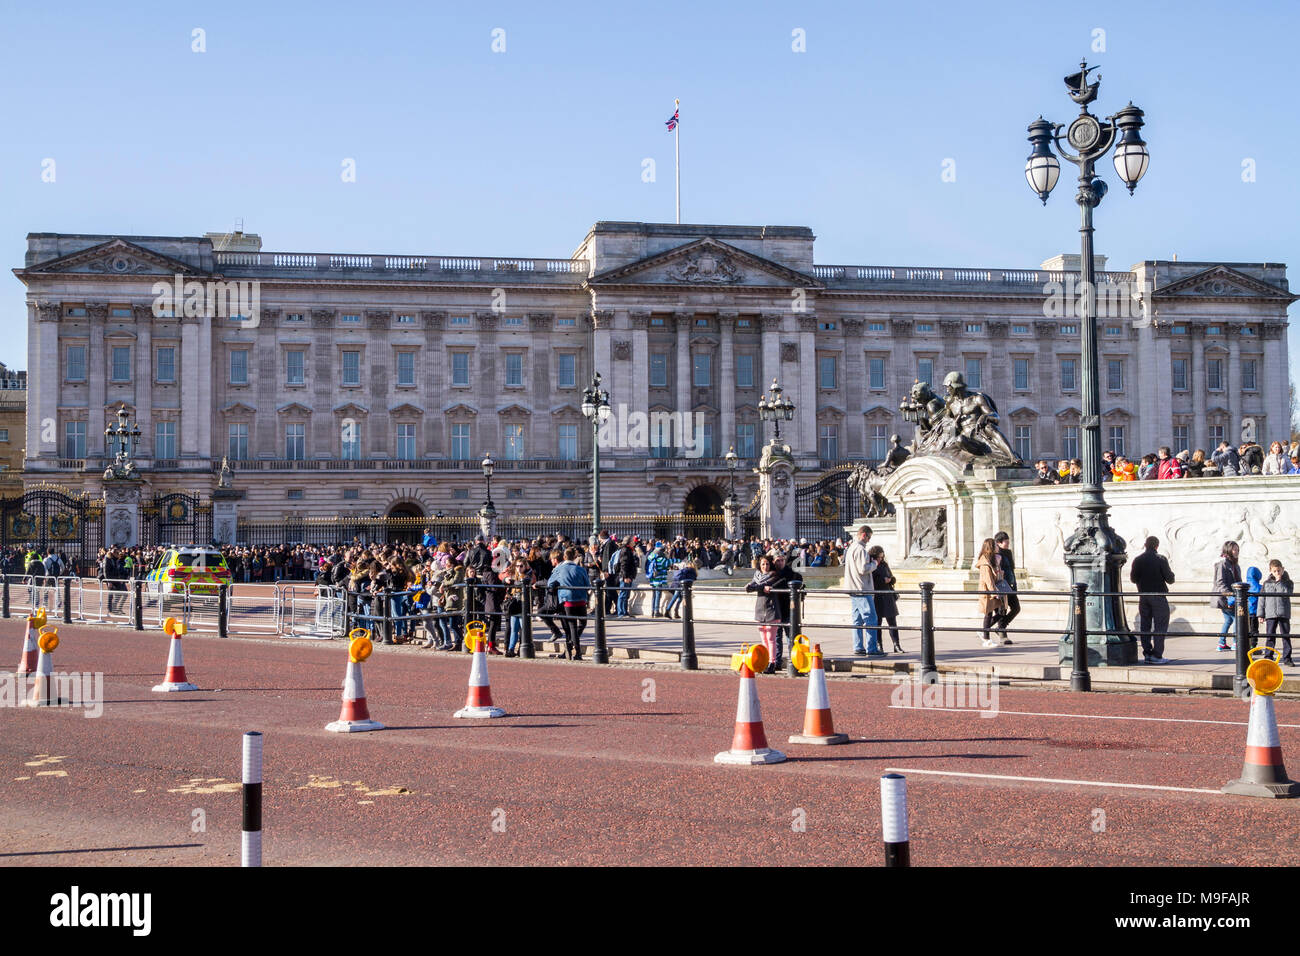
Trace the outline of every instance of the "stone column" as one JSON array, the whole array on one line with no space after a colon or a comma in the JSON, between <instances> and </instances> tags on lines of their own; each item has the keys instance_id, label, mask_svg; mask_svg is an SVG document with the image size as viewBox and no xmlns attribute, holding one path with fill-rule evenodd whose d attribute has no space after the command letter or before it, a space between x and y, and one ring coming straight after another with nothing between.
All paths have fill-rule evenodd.
<instances>
[{"instance_id":1,"label":"stone column","mask_svg":"<svg viewBox=\"0 0 1300 956\"><path fill-rule=\"evenodd\" d=\"M39 302L34 307L35 321L28 324L32 333L29 345L29 368L26 458L33 459L38 457L57 458L61 454L58 410L61 381L61 347L58 322L62 308L59 302ZM87 354L87 375L97 361L102 361L102 353L98 358L93 354ZM88 431L95 425L93 418L88 425ZM99 427L101 438L104 425L101 420ZM48 421L53 423L49 429L45 428Z\"/></svg>"},{"instance_id":2,"label":"stone column","mask_svg":"<svg viewBox=\"0 0 1300 956\"><path fill-rule=\"evenodd\" d=\"M681 422L694 422L690 415L692 410L691 393L693 374L689 341L689 330L694 318L693 313L685 312L678 312L674 314L676 331L676 366L675 411L679 414ZM674 448L680 452L688 441L694 442L694 436L678 435L674 437ZM683 427L690 428L689 423Z\"/></svg>"},{"instance_id":3,"label":"stone column","mask_svg":"<svg viewBox=\"0 0 1300 956\"><path fill-rule=\"evenodd\" d=\"M205 316L200 320L198 345L199 393L197 416L197 456L206 463L210 462L214 454L212 428L213 422L214 369L212 348L213 332L213 317Z\"/></svg>"},{"instance_id":4,"label":"stone column","mask_svg":"<svg viewBox=\"0 0 1300 956\"><path fill-rule=\"evenodd\" d=\"M443 336L447 313L443 311L425 311L420 314L424 330L422 402L427 412L421 422L423 430L424 458L444 458L449 452L443 442L446 425L441 412L442 406L448 402L448 374Z\"/></svg>"},{"instance_id":5,"label":"stone column","mask_svg":"<svg viewBox=\"0 0 1300 956\"><path fill-rule=\"evenodd\" d=\"M624 393L627 397L627 412L632 413L649 414L649 387L648 380L649 358L648 331L651 316L648 311L632 311L630 315L632 338L631 382L630 391ZM643 458L649 454L647 447L621 450L622 454L614 457L638 457ZM647 436L649 440L653 440L653 436ZM620 411L615 407L616 414Z\"/></svg>"},{"instance_id":6,"label":"stone column","mask_svg":"<svg viewBox=\"0 0 1300 956\"><path fill-rule=\"evenodd\" d=\"M226 488L215 489L212 495L213 513L213 537L218 545L235 545L237 537L238 501L244 497L245 491Z\"/></svg>"},{"instance_id":7,"label":"stone column","mask_svg":"<svg viewBox=\"0 0 1300 956\"><path fill-rule=\"evenodd\" d=\"M1274 435L1289 434L1291 426L1289 418L1290 404L1286 325L1278 322L1264 322L1261 328L1261 337L1263 341L1263 368L1257 373L1262 379L1258 384L1261 403L1266 410L1277 410L1267 419ZM1261 441L1266 450L1268 443Z\"/></svg>"},{"instance_id":8,"label":"stone column","mask_svg":"<svg viewBox=\"0 0 1300 956\"><path fill-rule=\"evenodd\" d=\"M151 306L134 308L136 338L135 355L136 423L141 432L142 448L148 449L149 457L154 458L154 443L156 438L152 414L152 336L154 317ZM178 361L177 374L184 377L186 368L192 368L181 355ZM176 429L183 435L188 421L182 400L182 417ZM99 420L98 429L101 434L105 426L102 406L98 413ZM178 451L180 450L181 435L177 435ZM210 370L206 370L201 374L212 375ZM98 364L103 367L102 359Z\"/></svg>"},{"instance_id":9,"label":"stone column","mask_svg":"<svg viewBox=\"0 0 1300 956\"><path fill-rule=\"evenodd\" d=\"M843 450L846 457L866 456L867 451L867 427L863 413L867 406L866 395L868 386L865 351L865 343L862 337L865 320L855 317L843 319L844 333L843 367L838 391L844 396L846 434ZM887 366L887 376L892 373L897 362L890 362Z\"/></svg>"},{"instance_id":10,"label":"stone column","mask_svg":"<svg viewBox=\"0 0 1300 956\"><path fill-rule=\"evenodd\" d=\"M1204 331L1202 326L1193 325L1189 328L1191 341L1191 370L1192 380L1190 384L1193 402L1193 423L1190 440L1193 452L1198 447L1205 449L1207 460L1214 449L1209 444L1206 403L1207 388L1204 346Z\"/></svg>"},{"instance_id":11,"label":"stone column","mask_svg":"<svg viewBox=\"0 0 1300 956\"><path fill-rule=\"evenodd\" d=\"M769 391L772 380L780 378L780 331L784 317L779 313L764 312L759 318L761 351L761 377L757 384L761 394L767 394L771 397ZM762 445L762 435L758 441Z\"/></svg>"},{"instance_id":12,"label":"stone column","mask_svg":"<svg viewBox=\"0 0 1300 956\"><path fill-rule=\"evenodd\" d=\"M1229 355L1224 372L1224 388L1228 397L1229 423L1224 436L1235 447L1241 443L1242 406L1239 338L1235 335L1230 335L1228 343Z\"/></svg>"},{"instance_id":13,"label":"stone column","mask_svg":"<svg viewBox=\"0 0 1300 956\"><path fill-rule=\"evenodd\" d=\"M1032 444L1035 457L1054 458L1062 455L1064 433L1055 416L1058 405L1057 398L1061 397L1059 359L1054 349L1054 340L1058 327L1057 321L1038 320L1033 322L1034 338L1037 353L1036 362L1038 373L1036 378L1035 405L1040 411L1037 430L1034 434ZM1050 439L1043 431L1050 427Z\"/></svg>"},{"instance_id":14,"label":"stone column","mask_svg":"<svg viewBox=\"0 0 1300 956\"><path fill-rule=\"evenodd\" d=\"M193 458L197 456L199 435L198 424L200 377L210 377L210 369L206 372L201 370L198 344L199 328L196 318L181 318L181 357L180 364L181 374L180 387L181 399L179 411L180 423L177 428L180 458ZM148 395L151 391L146 387L143 394ZM140 394L140 383L137 383L137 394Z\"/></svg>"},{"instance_id":15,"label":"stone column","mask_svg":"<svg viewBox=\"0 0 1300 956\"><path fill-rule=\"evenodd\" d=\"M818 366L815 336L818 320L815 313L798 316L798 396L795 400L798 404L795 420L798 424L799 439L792 444L797 454L814 459L819 456L819 438L817 424L817 384Z\"/></svg>"},{"instance_id":16,"label":"stone column","mask_svg":"<svg viewBox=\"0 0 1300 956\"><path fill-rule=\"evenodd\" d=\"M759 466L760 504L760 535L765 538L794 538L796 532L795 467L789 446L770 444L764 447Z\"/></svg>"},{"instance_id":17,"label":"stone column","mask_svg":"<svg viewBox=\"0 0 1300 956\"><path fill-rule=\"evenodd\" d=\"M108 479L104 481L105 523L105 543L111 547L136 547L139 543L139 513L143 487L141 479Z\"/></svg>"},{"instance_id":18,"label":"stone column","mask_svg":"<svg viewBox=\"0 0 1300 956\"><path fill-rule=\"evenodd\" d=\"M714 456L725 456L729 448L735 444L735 394L734 327L738 314L734 312L720 312L718 316L720 335L720 351L718 377L715 385L718 391L720 415L717 443L714 450Z\"/></svg>"},{"instance_id":19,"label":"stone column","mask_svg":"<svg viewBox=\"0 0 1300 956\"><path fill-rule=\"evenodd\" d=\"M88 303L86 309L88 317L89 341L87 352L88 419L86 447L88 459L102 459L105 454L104 436L106 395L105 330L108 308L104 303ZM142 363L137 360L136 389L137 396L149 394L152 381L149 362ZM152 442L152 436L144 436L147 442ZM137 408L142 402L137 401Z\"/></svg>"}]
</instances>

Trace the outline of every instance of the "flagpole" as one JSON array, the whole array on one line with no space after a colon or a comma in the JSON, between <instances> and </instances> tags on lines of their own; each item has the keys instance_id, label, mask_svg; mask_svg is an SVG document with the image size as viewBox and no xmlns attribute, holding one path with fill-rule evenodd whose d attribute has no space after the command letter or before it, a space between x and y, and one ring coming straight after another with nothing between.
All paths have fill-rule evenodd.
<instances>
[{"instance_id":1,"label":"flagpole","mask_svg":"<svg viewBox=\"0 0 1300 956\"><path fill-rule=\"evenodd\" d=\"M675 170L676 192L676 220L677 224L681 224L680 181L680 119L674 126L675 146ZM675 112L679 112L680 104L680 100L675 98Z\"/></svg>"}]
</instances>

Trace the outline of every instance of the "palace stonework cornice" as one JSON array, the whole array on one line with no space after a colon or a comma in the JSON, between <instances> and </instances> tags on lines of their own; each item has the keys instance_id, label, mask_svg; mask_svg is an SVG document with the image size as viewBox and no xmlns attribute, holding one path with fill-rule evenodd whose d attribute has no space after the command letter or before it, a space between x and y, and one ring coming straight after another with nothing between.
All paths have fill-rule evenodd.
<instances>
[{"instance_id":1,"label":"palace stonework cornice","mask_svg":"<svg viewBox=\"0 0 1300 956\"><path fill-rule=\"evenodd\" d=\"M62 311L62 304L57 302L41 301L36 303L36 309L38 321L45 322L58 322Z\"/></svg>"},{"instance_id":2,"label":"palace stonework cornice","mask_svg":"<svg viewBox=\"0 0 1300 956\"><path fill-rule=\"evenodd\" d=\"M428 310L419 312L424 329L431 331L439 331L445 328L447 312L440 310Z\"/></svg>"},{"instance_id":3,"label":"palace stonework cornice","mask_svg":"<svg viewBox=\"0 0 1300 956\"><path fill-rule=\"evenodd\" d=\"M1056 336L1058 329L1058 323L1054 321L1037 320L1033 324L1036 337L1042 339L1049 339Z\"/></svg>"},{"instance_id":4,"label":"palace stonework cornice","mask_svg":"<svg viewBox=\"0 0 1300 956\"><path fill-rule=\"evenodd\" d=\"M758 322L761 330L766 332L779 330L784 318L783 314L774 312L764 312L759 317Z\"/></svg>"},{"instance_id":5,"label":"palace stonework cornice","mask_svg":"<svg viewBox=\"0 0 1300 956\"><path fill-rule=\"evenodd\" d=\"M553 326L555 319L554 313L546 312L530 312L527 315L531 331L544 331L548 330Z\"/></svg>"},{"instance_id":6,"label":"palace stonework cornice","mask_svg":"<svg viewBox=\"0 0 1300 956\"><path fill-rule=\"evenodd\" d=\"M312 328L323 329L333 327L336 315L336 311L332 309L312 309L311 314Z\"/></svg>"},{"instance_id":7,"label":"palace stonework cornice","mask_svg":"<svg viewBox=\"0 0 1300 956\"><path fill-rule=\"evenodd\" d=\"M817 331L818 321L816 313L807 313L798 315L798 325L801 332L810 333Z\"/></svg>"},{"instance_id":8,"label":"palace stonework cornice","mask_svg":"<svg viewBox=\"0 0 1300 956\"><path fill-rule=\"evenodd\" d=\"M629 313L629 317L632 328L639 331L648 331L651 314L649 311L634 311Z\"/></svg>"},{"instance_id":9,"label":"palace stonework cornice","mask_svg":"<svg viewBox=\"0 0 1300 956\"><path fill-rule=\"evenodd\" d=\"M991 338L1002 339L1007 337L1009 330L1009 322L1001 320L991 320L984 323Z\"/></svg>"},{"instance_id":10,"label":"palace stonework cornice","mask_svg":"<svg viewBox=\"0 0 1300 956\"><path fill-rule=\"evenodd\" d=\"M955 335L961 333L964 323L960 320L942 319L938 322L941 332L945 335Z\"/></svg>"},{"instance_id":11,"label":"palace stonework cornice","mask_svg":"<svg viewBox=\"0 0 1300 956\"><path fill-rule=\"evenodd\" d=\"M481 331L488 332L493 332L498 328L499 320L499 316L495 313L491 311L481 311L476 313L476 319L478 327Z\"/></svg>"},{"instance_id":12,"label":"palace stonework cornice","mask_svg":"<svg viewBox=\"0 0 1300 956\"><path fill-rule=\"evenodd\" d=\"M862 334L865 326L865 320L858 317L846 317L842 320L844 327L844 331L846 335L858 336Z\"/></svg>"},{"instance_id":13,"label":"palace stonework cornice","mask_svg":"<svg viewBox=\"0 0 1300 956\"><path fill-rule=\"evenodd\" d=\"M365 313L367 328L373 330L379 330L387 328L391 324L392 314L392 310L366 310Z\"/></svg>"}]
</instances>

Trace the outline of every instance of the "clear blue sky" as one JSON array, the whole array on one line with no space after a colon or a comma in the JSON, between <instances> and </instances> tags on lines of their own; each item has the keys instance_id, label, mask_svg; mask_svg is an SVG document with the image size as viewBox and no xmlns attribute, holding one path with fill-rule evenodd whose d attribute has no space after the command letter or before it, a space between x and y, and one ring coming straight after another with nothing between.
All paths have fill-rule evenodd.
<instances>
[{"instance_id":1,"label":"clear blue sky","mask_svg":"<svg viewBox=\"0 0 1300 956\"><path fill-rule=\"evenodd\" d=\"M681 3L276 3L6 5L0 15L0 242L6 251L0 293L0 362L27 367L23 289L8 269L21 265L28 231L195 235L230 228L239 216L270 250L566 257L596 219L673 220L672 136L663 127L677 96L682 102L683 217L686 221L808 225L816 231L819 263L1032 266L1060 251L1077 251L1077 212L1068 170L1045 209L1024 184L1025 126L1038 115L1065 122L1075 113L1060 79L1084 57L1102 66L1101 115L1133 101L1145 110L1152 167L1132 198L1105 164L1111 192L1097 212L1097 247L1118 269L1144 258L1285 261L1300 287L1300 138L1290 81L1300 9L1292 3ZM343 159L356 159L357 182L341 182ZM642 160L657 162L657 182L642 182ZM195 27L206 31L206 53L191 52ZM40 181L45 158L56 160L56 182ZM1255 160L1256 182L1241 181L1246 158ZM505 30L505 53L491 50L496 27ZM1292 328L1292 365L1300 358L1300 329ZM791 51L796 28L806 35L806 52ZM956 182L941 179L946 159L955 160ZM1093 52L1095 29L1105 30L1105 52Z\"/></svg>"}]
</instances>

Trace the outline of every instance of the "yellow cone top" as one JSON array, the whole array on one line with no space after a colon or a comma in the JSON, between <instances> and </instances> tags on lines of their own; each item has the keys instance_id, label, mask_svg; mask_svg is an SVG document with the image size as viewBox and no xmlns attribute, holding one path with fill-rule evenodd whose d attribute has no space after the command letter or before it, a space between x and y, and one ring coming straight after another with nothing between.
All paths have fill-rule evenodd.
<instances>
[{"instance_id":1,"label":"yellow cone top","mask_svg":"<svg viewBox=\"0 0 1300 956\"><path fill-rule=\"evenodd\" d=\"M1280 687L1284 678L1283 670L1276 660L1264 657L1263 652L1272 650L1262 645L1250 650L1248 657L1253 659L1246 672L1246 680L1255 693L1262 695L1273 695ZM1256 654L1260 654L1259 659L1254 659Z\"/></svg>"},{"instance_id":2,"label":"yellow cone top","mask_svg":"<svg viewBox=\"0 0 1300 956\"><path fill-rule=\"evenodd\" d=\"M173 636L176 632L177 622L174 617L169 617L164 620L163 627L164 632L168 637Z\"/></svg>"},{"instance_id":3,"label":"yellow cone top","mask_svg":"<svg viewBox=\"0 0 1300 956\"><path fill-rule=\"evenodd\" d=\"M59 646L59 639L57 629L50 625L46 625L39 633L37 641L38 648L43 652L47 653L51 653Z\"/></svg>"},{"instance_id":4,"label":"yellow cone top","mask_svg":"<svg viewBox=\"0 0 1300 956\"><path fill-rule=\"evenodd\" d=\"M364 662L371 654L373 650L373 645L369 637L364 635L357 637L350 642L349 649L349 657L351 662L356 663Z\"/></svg>"},{"instance_id":5,"label":"yellow cone top","mask_svg":"<svg viewBox=\"0 0 1300 956\"><path fill-rule=\"evenodd\" d=\"M47 619L45 608L38 608L32 615L28 617L28 623L34 626L38 629L46 625Z\"/></svg>"},{"instance_id":6,"label":"yellow cone top","mask_svg":"<svg viewBox=\"0 0 1300 956\"><path fill-rule=\"evenodd\" d=\"M791 661L798 672L803 673L809 672L812 667L812 653L809 648L808 638L804 634L799 634L795 638L791 648Z\"/></svg>"},{"instance_id":7,"label":"yellow cone top","mask_svg":"<svg viewBox=\"0 0 1300 956\"><path fill-rule=\"evenodd\" d=\"M740 653L732 655L731 669L740 672L742 665L754 673L759 673L767 668L769 661L769 655L766 647L761 644L743 646Z\"/></svg>"},{"instance_id":8,"label":"yellow cone top","mask_svg":"<svg viewBox=\"0 0 1300 956\"><path fill-rule=\"evenodd\" d=\"M368 638L371 636L369 630L363 627L356 627L349 632L348 637L350 641L362 637Z\"/></svg>"}]
</instances>

